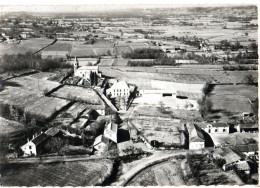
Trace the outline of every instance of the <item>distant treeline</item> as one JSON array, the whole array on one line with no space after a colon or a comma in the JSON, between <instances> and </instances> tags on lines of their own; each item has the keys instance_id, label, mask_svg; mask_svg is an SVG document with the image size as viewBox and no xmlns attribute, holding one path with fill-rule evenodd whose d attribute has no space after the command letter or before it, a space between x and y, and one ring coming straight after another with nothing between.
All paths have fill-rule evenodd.
<instances>
[{"instance_id":1,"label":"distant treeline","mask_svg":"<svg viewBox=\"0 0 260 188\"><path fill-rule=\"evenodd\" d=\"M126 53L122 55L124 58L139 59L157 59L161 58L165 56L164 52L160 49L151 49L148 48L144 49L136 49L132 52L130 53Z\"/></svg>"},{"instance_id":2,"label":"distant treeline","mask_svg":"<svg viewBox=\"0 0 260 188\"><path fill-rule=\"evenodd\" d=\"M254 70L258 70L258 69L257 65L225 65L224 67L223 65L223 70L228 71L241 71Z\"/></svg>"},{"instance_id":3,"label":"distant treeline","mask_svg":"<svg viewBox=\"0 0 260 188\"><path fill-rule=\"evenodd\" d=\"M30 52L28 52L24 54L10 55L5 54L1 59L0 62L0 70L3 72L9 72L21 70L30 69L34 69L42 71L48 71L52 69L59 68L72 68L72 65L63 61L63 59L42 59L40 55L34 55Z\"/></svg>"},{"instance_id":4,"label":"distant treeline","mask_svg":"<svg viewBox=\"0 0 260 188\"><path fill-rule=\"evenodd\" d=\"M171 66L175 65L175 59L171 58L165 56L165 57L158 59L147 61L148 60L141 61L143 60L129 60L127 64L127 66L135 67L136 66L141 66L146 67L160 65L173 65Z\"/></svg>"}]
</instances>

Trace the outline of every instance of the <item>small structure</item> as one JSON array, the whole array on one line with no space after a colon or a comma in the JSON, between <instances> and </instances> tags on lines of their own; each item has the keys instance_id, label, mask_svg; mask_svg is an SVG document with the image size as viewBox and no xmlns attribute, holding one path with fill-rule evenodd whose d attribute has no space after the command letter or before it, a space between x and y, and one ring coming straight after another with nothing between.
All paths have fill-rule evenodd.
<instances>
[{"instance_id":1,"label":"small structure","mask_svg":"<svg viewBox=\"0 0 260 188\"><path fill-rule=\"evenodd\" d=\"M111 94L112 99L113 98L119 96L129 96L130 94L130 89L126 82L122 81L116 81L112 86L111 88L107 89L107 94Z\"/></svg>"},{"instance_id":2,"label":"small structure","mask_svg":"<svg viewBox=\"0 0 260 188\"><path fill-rule=\"evenodd\" d=\"M249 165L247 161L238 161L240 162L236 163L235 167L236 167L238 171L244 171L246 175L247 174L250 174L250 170L251 170Z\"/></svg>"},{"instance_id":3,"label":"small structure","mask_svg":"<svg viewBox=\"0 0 260 188\"><path fill-rule=\"evenodd\" d=\"M189 149L192 150L203 149L205 146L205 141L204 136L201 130L198 126L193 123L189 124L188 123L187 130L188 128L189 138Z\"/></svg>"},{"instance_id":4,"label":"small structure","mask_svg":"<svg viewBox=\"0 0 260 188\"><path fill-rule=\"evenodd\" d=\"M113 142L117 143L117 139L118 125L114 123L113 123L110 121L106 126L104 130L104 137L105 137L113 141Z\"/></svg>"},{"instance_id":5,"label":"small structure","mask_svg":"<svg viewBox=\"0 0 260 188\"><path fill-rule=\"evenodd\" d=\"M249 157L257 155L259 150L258 145L259 144L249 144L245 145L237 145L231 148L235 151L239 153L243 153L245 155Z\"/></svg>"},{"instance_id":6,"label":"small structure","mask_svg":"<svg viewBox=\"0 0 260 188\"><path fill-rule=\"evenodd\" d=\"M229 130L230 126L226 123L222 122L215 122L213 123L207 123L202 125L205 125L201 128L203 128L205 132L215 134L229 134Z\"/></svg>"},{"instance_id":7,"label":"small structure","mask_svg":"<svg viewBox=\"0 0 260 188\"><path fill-rule=\"evenodd\" d=\"M258 124L254 123L240 123L242 124L238 124L236 127L237 131L240 132L258 132Z\"/></svg>"},{"instance_id":8,"label":"small structure","mask_svg":"<svg viewBox=\"0 0 260 188\"><path fill-rule=\"evenodd\" d=\"M44 145L49 136L47 134L43 133L34 138L30 141L28 139L28 141L25 145L24 144L21 148L24 153L25 157L26 156L36 155L34 156L41 154L43 151Z\"/></svg>"},{"instance_id":9,"label":"small structure","mask_svg":"<svg viewBox=\"0 0 260 188\"><path fill-rule=\"evenodd\" d=\"M104 135L100 135L97 137L96 138L93 145L94 149L95 149L99 152L102 153L106 151L108 149L109 139L103 136Z\"/></svg>"},{"instance_id":10,"label":"small structure","mask_svg":"<svg viewBox=\"0 0 260 188\"><path fill-rule=\"evenodd\" d=\"M90 75L91 73L95 73L100 77L102 76L100 72L99 74L99 67L97 66L79 66L79 63L76 57L75 58L73 65L74 63L74 76L76 76L87 79L90 79Z\"/></svg>"},{"instance_id":11,"label":"small structure","mask_svg":"<svg viewBox=\"0 0 260 188\"><path fill-rule=\"evenodd\" d=\"M224 148L218 148L214 150L213 154L213 158L218 159L224 159L225 162L222 168L225 170L228 170L232 168L232 166L233 166L240 161L241 161L242 158L235 152L230 148L226 147L227 148L222 147Z\"/></svg>"}]
</instances>

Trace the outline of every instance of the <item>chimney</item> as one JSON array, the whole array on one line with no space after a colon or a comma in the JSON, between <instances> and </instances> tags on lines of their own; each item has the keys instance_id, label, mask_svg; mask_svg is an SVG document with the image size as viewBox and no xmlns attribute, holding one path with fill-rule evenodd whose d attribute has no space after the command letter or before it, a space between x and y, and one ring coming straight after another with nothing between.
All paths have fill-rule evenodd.
<instances>
[{"instance_id":1,"label":"chimney","mask_svg":"<svg viewBox=\"0 0 260 188\"><path fill-rule=\"evenodd\" d=\"M36 138L35 137L34 133L33 135L33 138L32 139Z\"/></svg>"},{"instance_id":2,"label":"chimney","mask_svg":"<svg viewBox=\"0 0 260 188\"><path fill-rule=\"evenodd\" d=\"M27 138L27 142L29 142L29 138Z\"/></svg>"}]
</instances>

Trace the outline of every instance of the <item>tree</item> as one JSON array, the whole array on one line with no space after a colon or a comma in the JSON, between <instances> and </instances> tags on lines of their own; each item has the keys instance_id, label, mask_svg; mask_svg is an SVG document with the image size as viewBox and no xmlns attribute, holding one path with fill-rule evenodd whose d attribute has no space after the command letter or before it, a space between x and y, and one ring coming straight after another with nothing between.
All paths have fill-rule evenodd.
<instances>
[{"instance_id":1,"label":"tree","mask_svg":"<svg viewBox=\"0 0 260 188\"><path fill-rule=\"evenodd\" d=\"M253 85L255 82L255 77L254 79L253 75L249 74L245 76L244 79L247 85Z\"/></svg>"},{"instance_id":2,"label":"tree","mask_svg":"<svg viewBox=\"0 0 260 188\"><path fill-rule=\"evenodd\" d=\"M199 107L199 111L203 118L205 116L212 111L213 104L211 100L207 98L202 99L204 100L200 100L198 101Z\"/></svg>"}]
</instances>

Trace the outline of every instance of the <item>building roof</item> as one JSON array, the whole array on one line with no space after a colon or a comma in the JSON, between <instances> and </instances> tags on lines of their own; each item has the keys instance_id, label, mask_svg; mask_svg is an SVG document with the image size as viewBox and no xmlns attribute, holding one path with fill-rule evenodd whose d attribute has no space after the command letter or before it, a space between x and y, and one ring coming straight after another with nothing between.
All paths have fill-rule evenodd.
<instances>
[{"instance_id":1,"label":"building roof","mask_svg":"<svg viewBox=\"0 0 260 188\"><path fill-rule=\"evenodd\" d=\"M96 138L94 142L93 146L95 146L103 142L104 143L108 143L109 139L103 136L104 135L100 135L97 137Z\"/></svg>"},{"instance_id":2,"label":"building roof","mask_svg":"<svg viewBox=\"0 0 260 188\"><path fill-rule=\"evenodd\" d=\"M118 125L114 123L111 122L107 124L106 129L109 130L113 131L113 132L117 133L118 129Z\"/></svg>"},{"instance_id":3,"label":"building roof","mask_svg":"<svg viewBox=\"0 0 260 188\"><path fill-rule=\"evenodd\" d=\"M258 144L250 144L246 145L239 145L232 147L232 149L238 152L255 152L259 150Z\"/></svg>"},{"instance_id":4,"label":"building roof","mask_svg":"<svg viewBox=\"0 0 260 188\"><path fill-rule=\"evenodd\" d=\"M200 141L203 142L205 141L204 136L201 129L196 125L194 123L190 123L189 125L188 123L187 129L188 127L189 136L189 140L192 142L196 142Z\"/></svg>"},{"instance_id":5,"label":"building roof","mask_svg":"<svg viewBox=\"0 0 260 188\"><path fill-rule=\"evenodd\" d=\"M82 66L77 69L78 70L98 70L98 66Z\"/></svg>"},{"instance_id":6,"label":"building roof","mask_svg":"<svg viewBox=\"0 0 260 188\"><path fill-rule=\"evenodd\" d=\"M120 82L115 82L110 89L129 89L129 88L126 82L124 81L118 81Z\"/></svg>"},{"instance_id":7,"label":"building roof","mask_svg":"<svg viewBox=\"0 0 260 188\"><path fill-rule=\"evenodd\" d=\"M245 128L249 129L247 128L251 129L250 128L254 129L257 128L258 130L258 124L254 123L242 123L244 124L239 124L240 128L243 128L241 129Z\"/></svg>"},{"instance_id":8,"label":"building roof","mask_svg":"<svg viewBox=\"0 0 260 188\"><path fill-rule=\"evenodd\" d=\"M239 161L236 165L237 169L247 171L245 170L250 170L250 167L247 161Z\"/></svg>"},{"instance_id":9,"label":"building roof","mask_svg":"<svg viewBox=\"0 0 260 188\"><path fill-rule=\"evenodd\" d=\"M241 160L241 157L235 152L230 148L226 147L227 148L218 148L212 153L215 155L219 155L223 158L225 159L226 164L230 164Z\"/></svg>"},{"instance_id":10,"label":"building roof","mask_svg":"<svg viewBox=\"0 0 260 188\"><path fill-rule=\"evenodd\" d=\"M57 128L52 128L48 129L46 132L45 130L45 134L49 135L50 136L55 136L56 135L61 131Z\"/></svg>"},{"instance_id":11,"label":"building roof","mask_svg":"<svg viewBox=\"0 0 260 188\"><path fill-rule=\"evenodd\" d=\"M44 142L49 136L47 134L43 133L41 134L32 140L30 141L33 142L36 146Z\"/></svg>"}]
</instances>

